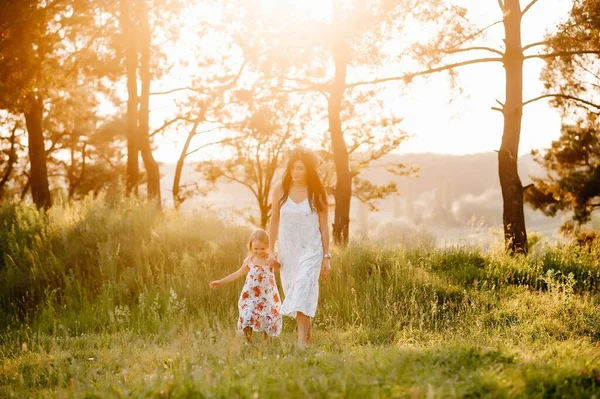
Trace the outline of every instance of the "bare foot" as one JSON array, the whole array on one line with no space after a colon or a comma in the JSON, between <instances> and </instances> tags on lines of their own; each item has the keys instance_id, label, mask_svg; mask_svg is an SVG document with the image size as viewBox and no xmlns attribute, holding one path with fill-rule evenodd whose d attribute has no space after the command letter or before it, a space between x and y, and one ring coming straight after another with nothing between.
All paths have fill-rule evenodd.
<instances>
[{"instance_id":1,"label":"bare foot","mask_svg":"<svg viewBox=\"0 0 600 399\"><path fill-rule=\"evenodd\" d=\"M296 347L300 350L305 350L309 348L309 344L306 342L298 341Z\"/></svg>"}]
</instances>

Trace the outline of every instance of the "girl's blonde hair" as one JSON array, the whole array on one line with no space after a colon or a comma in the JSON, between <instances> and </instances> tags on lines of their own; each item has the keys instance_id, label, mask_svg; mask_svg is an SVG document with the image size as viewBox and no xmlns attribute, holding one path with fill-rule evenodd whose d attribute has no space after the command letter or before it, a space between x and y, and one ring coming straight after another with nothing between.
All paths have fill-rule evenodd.
<instances>
[{"instance_id":1,"label":"girl's blonde hair","mask_svg":"<svg viewBox=\"0 0 600 399\"><path fill-rule=\"evenodd\" d=\"M249 240L248 245L249 254L252 255L252 245L253 241L257 240L261 242L266 244L268 247L270 241L268 233L265 230L261 229L255 229L250 236Z\"/></svg>"}]
</instances>

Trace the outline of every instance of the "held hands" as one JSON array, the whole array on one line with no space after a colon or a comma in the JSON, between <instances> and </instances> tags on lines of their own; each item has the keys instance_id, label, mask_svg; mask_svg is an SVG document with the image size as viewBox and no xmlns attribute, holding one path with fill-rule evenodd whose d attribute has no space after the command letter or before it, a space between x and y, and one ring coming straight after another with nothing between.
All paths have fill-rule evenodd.
<instances>
[{"instance_id":1,"label":"held hands","mask_svg":"<svg viewBox=\"0 0 600 399\"><path fill-rule=\"evenodd\" d=\"M277 257L274 252L275 251L269 250L268 258L268 262L270 267L276 269L280 269L281 266L278 260L277 261Z\"/></svg>"},{"instance_id":2,"label":"held hands","mask_svg":"<svg viewBox=\"0 0 600 399\"><path fill-rule=\"evenodd\" d=\"M274 269L280 269L281 267L280 263L275 259L273 258L269 258L269 266Z\"/></svg>"}]
</instances>

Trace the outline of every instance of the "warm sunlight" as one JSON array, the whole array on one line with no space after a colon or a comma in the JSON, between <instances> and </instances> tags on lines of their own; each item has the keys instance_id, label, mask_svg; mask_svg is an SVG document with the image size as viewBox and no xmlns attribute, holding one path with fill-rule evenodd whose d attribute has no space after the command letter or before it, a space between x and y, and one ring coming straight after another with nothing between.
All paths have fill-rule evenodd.
<instances>
[{"instance_id":1,"label":"warm sunlight","mask_svg":"<svg viewBox=\"0 0 600 399\"><path fill-rule=\"evenodd\" d=\"M331 21L332 9L332 1L314 0L305 0L300 2L292 0L259 0L260 5L271 18L280 19L284 19L289 18L293 13L295 18L297 18L299 13L303 14L306 18L330 22Z\"/></svg>"},{"instance_id":2,"label":"warm sunlight","mask_svg":"<svg viewBox=\"0 0 600 399\"><path fill-rule=\"evenodd\" d=\"M599 0L0 0L0 398L108 398L597 398L600 391L600 55Z\"/></svg>"},{"instance_id":3,"label":"warm sunlight","mask_svg":"<svg viewBox=\"0 0 600 399\"><path fill-rule=\"evenodd\" d=\"M418 79L408 88L401 91L390 89L383 94L386 107L396 110L403 119L403 128L413 137L395 151L402 153L425 152L456 154L467 154L497 150L502 132L501 115L491 110L501 98L504 85L502 66L484 65L466 68L457 72L459 83L464 96L459 95L459 91L451 87L446 75L437 75L424 79ZM560 114L542 102L531 105L524 117L520 153L525 155L533 149L546 147L559 134ZM331 17L331 2L314 0L300 2L271 0L259 0L260 10L275 20L290 18L292 12L297 19L299 10L305 18L329 22ZM200 2L190 7L181 26L182 38L175 48L167 52L169 56L193 62L192 50L197 44L193 33L200 20L221 17L218 7ZM570 6L570 0L559 0L550 8L533 9L523 33L524 43L536 41L548 31L552 30ZM160 143L156 152L157 159L166 163L176 162L185 138L185 133L181 133L179 138L174 134L156 138ZM464 2L474 21L484 26L498 19L499 14L496 2ZM174 103L186 93L177 93L177 95L156 97L152 99L152 120L155 127L175 113ZM525 68L526 80L525 93L533 95L544 89L538 78L543 62L534 62ZM154 87L167 88L187 85L186 77L196 74L193 68L182 68L157 82ZM417 66L391 62L379 70L382 76L392 75L399 70L412 71ZM488 31L488 39L501 48L503 33L502 27L498 26ZM319 139L327 128L326 121L322 121L304 133ZM201 145L216 137L207 135L195 144ZM361 81L361 75L350 70L348 76ZM415 31L410 40L424 36L421 31ZM202 159L202 152L197 152L192 159ZM212 49L210 41L204 48Z\"/></svg>"}]
</instances>

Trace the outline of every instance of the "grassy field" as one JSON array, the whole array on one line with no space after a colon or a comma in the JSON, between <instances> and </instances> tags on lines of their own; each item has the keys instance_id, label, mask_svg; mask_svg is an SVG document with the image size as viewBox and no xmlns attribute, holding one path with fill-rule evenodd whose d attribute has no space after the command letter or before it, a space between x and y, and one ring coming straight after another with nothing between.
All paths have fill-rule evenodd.
<instances>
[{"instance_id":1,"label":"grassy field","mask_svg":"<svg viewBox=\"0 0 600 399\"><path fill-rule=\"evenodd\" d=\"M345 249L336 248L332 279L322 283L313 348L299 353L294 347L294 322L284 319L284 333L270 345L247 346L234 329L241 281L216 291L207 289L209 280L235 270L244 254L248 230L197 214L181 216L170 212L161 213L135 202L90 200L73 206L55 207L45 216L22 204L0 204L0 397L358 397L593 397L600 394L600 252L576 247L537 244L529 257L511 258L492 248L485 252L469 247L435 248L424 245L411 248L381 249L368 242L354 243Z\"/></svg>"}]
</instances>

